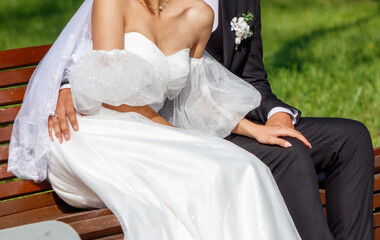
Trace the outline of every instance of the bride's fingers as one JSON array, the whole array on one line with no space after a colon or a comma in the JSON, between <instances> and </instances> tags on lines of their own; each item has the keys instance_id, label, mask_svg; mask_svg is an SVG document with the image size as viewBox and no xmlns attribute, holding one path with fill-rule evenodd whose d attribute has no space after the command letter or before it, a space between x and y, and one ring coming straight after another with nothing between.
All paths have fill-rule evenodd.
<instances>
[{"instance_id":1,"label":"bride's fingers","mask_svg":"<svg viewBox=\"0 0 380 240\"><path fill-rule=\"evenodd\" d=\"M287 148L291 147L292 145L291 143L281 138L277 137L276 137L272 139L271 144L274 145L278 145L282 147Z\"/></svg>"},{"instance_id":2,"label":"bride's fingers","mask_svg":"<svg viewBox=\"0 0 380 240\"><path fill-rule=\"evenodd\" d=\"M48 130L49 136L51 140L51 141L55 141L53 140L52 129L52 116L49 116L48 121Z\"/></svg>"},{"instance_id":3,"label":"bride's fingers","mask_svg":"<svg viewBox=\"0 0 380 240\"><path fill-rule=\"evenodd\" d=\"M286 136L295 138L299 140L305 144L308 148L312 148L311 144L310 143L299 131L291 129L286 129L282 131L279 136L286 137Z\"/></svg>"},{"instance_id":4,"label":"bride's fingers","mask_svg":"<svg viewBox=\"0 0 380 240\"><path fill-rule=\"evenodd\" d=\"M54 133L59 142L61 143L63 142L62 137L62 132L60 127L59 122L57 117L53 117L52 120L52 122Z\"/></svg>"}]
</instances>

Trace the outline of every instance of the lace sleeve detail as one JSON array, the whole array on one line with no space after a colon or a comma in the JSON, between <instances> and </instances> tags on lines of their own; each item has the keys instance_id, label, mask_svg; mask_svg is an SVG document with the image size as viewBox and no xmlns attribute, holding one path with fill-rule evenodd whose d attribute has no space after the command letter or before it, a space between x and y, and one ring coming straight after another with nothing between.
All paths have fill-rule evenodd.
<instances>
[{"instance_id":1,"label":"lace sleeve detail","mask_svg":"<svg viewBox=\"0 0 380 240\"><path fill-rule=\"evenodd\" d=\"M236 126L245 116L250 111L259 106L261 99L260 93L252 86L240 78L230 72L207 53L200 59L192 59L191 64L190 80L185 88L179 95L177 99L167 103L163 112L172 124L178 127L188 129L195 129L224 138L229 135Z\"/></svg>"},{"instance_id":2,"label":"lace sleeve detail","mask_svg":"<svg viewBox=\"0 0 380 240\"><path fill-rule=\"evenodd\" d=\"M64 70L70 64L72 55L79 50L91 48L91 33L90 31L93 0L86 0L72 18L48 52L41 61L34 72L29 82L24 98L23 103L14 123L9 148L8 171L13 173L18 177L27 179L31 179L37 182L43 181L47 176L48 161L50 154L50 143L48 131L48 117L55 112L60 86Z\"/></svg>"},{"instance_id":3,"label":"lace sleeve detail","mask_svg":"<svg viewBox=\"0 0 380 240\"><path fill-rule=\"evenodd\" d=\"M92 50L86 54L76 63L74 63L70 70L70 80L72 91L74 107L81 113L89 115L97 112L103 103L116 106L123 104L134 106L140 106L164 102L165 84L161 73L153 66L141 57L126 50L114 50L110 51L96 50Z\"/></svg>"}]
</instances>

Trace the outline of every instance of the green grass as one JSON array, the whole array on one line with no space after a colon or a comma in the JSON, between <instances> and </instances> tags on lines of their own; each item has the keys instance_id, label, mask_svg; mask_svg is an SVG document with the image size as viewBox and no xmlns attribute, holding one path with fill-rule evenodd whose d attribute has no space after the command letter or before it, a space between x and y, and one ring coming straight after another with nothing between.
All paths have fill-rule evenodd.
<instances>
[{"instance_id":1,"label":"green grass","mask_svg":"<svg viewBox=\"0 0 380 240\"><path fill-rule=\"evenodd\" d=\"M82 0L4 0L0 2L0 50L16 48L53 43L61 31L81 4Z\"/></svg>"},{"instance_id":2,"label":"green grass","mask_svg":"<svg viewBox=\"0 0 380 240\"><path fill-rule=\"evenodd\" d=\"M262 32L264 44L264 62L274 91L280 99L300 109L304 116L333 117L341 117L355 119L364 123L369 128L375 146L380 147L380 10L380 2L376 0L262 0ZM0 2L0 50L29 46L52 43L62 29L82 2L78 0L9 0Z\"/></svg>"},{"instance_id":3,"label":"green grass","mask_svg":"<svg viewBox=\"0 0 380 240\"><path fill-rule=\"evenodd\" d=\"M339 117L355 119L364 123L370 130L374 145L380 148L380 2L367 0L298 0L271 0L262 2L262 32L264 44L264 61L273 90L279 98L301 110L304 116Z\"/></svg>"}]
</instances>

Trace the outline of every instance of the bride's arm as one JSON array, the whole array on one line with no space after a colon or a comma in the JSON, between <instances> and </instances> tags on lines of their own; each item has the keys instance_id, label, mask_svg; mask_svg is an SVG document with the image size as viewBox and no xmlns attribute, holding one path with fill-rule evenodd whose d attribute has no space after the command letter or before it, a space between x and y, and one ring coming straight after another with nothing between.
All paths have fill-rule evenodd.
<instances>
[{"instance_id":1,"label":"bride's arm","mask_svg":"<svg viewBox=\"0 0 380 240\"><path fill-rule=\"evenodd\" d=\"M131 106L123 104L123 105L118 106L114 106L106 104L104 104L102 105L110 109L121 112L135 112L140 114L144 116L154 122L164 125L171 126L173 127L174 126L167 121L160 115L151 108L152 107L146 106Z\"/></svg>"},{"instance_id":2,"label":"bride's arm","mask_svg":"<svg viewBox=\"0 0 380 240\"><path fill-rule=\"evenodd\" d=\"M214 13L211 7L209 7L206 3L202 2L203 3L198 3L198 5L193 8L188 14L188 22L192 23L191 29L192 33L197 33L193 35L195 37L194 41L195 43L192 47L190 52L190 56L197 59L202 58L204 52L207 44L212 32L213 23L214 19Z\"/></svg>"},{"instance_id":3,"label":"bride's arm","mask_svg":"<svg viewBox=\"0 0 380 240\"><path fill-rule=\"evenodd\" d=\"M279 126L271 126L255 124L245 118L239 122L232 132L236 134L243 135L255 139L259 142L265 144L274 145L278 145L287 148L293 146L289 142L283 139L279 137L289 137L296 138L303 142L308 148L311 148L311 145L305 137L298 131L291 128Z\"/></svg>"},{"instance_id":4,"label":"bride's arm","mask_svg":"<svg viewBox=\"0 0 380 240\"><path fill-rule=\"evenodd\" d=\"M119 6L119 1L99 0L94 1L92 16L92 25L93 47L94 50L103 50L124 49L124 14L121 9L126 9L122 6ZM146 117L154 122L165 125L172 126L172 125L156 112L148 106L132 106L126 105L114 106L106 104L102 105L106 107L119 112L136 112Z\"/></svg>"},{"instance_id":5,"label":"bride's arm","mask_svg":"<svg viewBox=\"0 0 380 240\"><path fill-rule=\"evenodd\" d=\"M279 137L291 137L296 138L303 142L307 147L311 148L310 144L304 136L299 132L293 129L285 127L277 126L268 126L256 124L250 121L245 118L243 118L236 126L232 131L233 133L246 136L255 139L259 142L264 144L277 145L284 147L291 147L291 144L287 141ZM203 11L204 15L199 13L196 15L197 21L192 21L198 23L198 29L199 37L197 42L191 50L191 56L194 58L201 58L203 55L208 41L211 34L213 23L213 14L212 10L206 7ZM200 21L201 18L204 21Z\"/></svg>"}]
</instances>

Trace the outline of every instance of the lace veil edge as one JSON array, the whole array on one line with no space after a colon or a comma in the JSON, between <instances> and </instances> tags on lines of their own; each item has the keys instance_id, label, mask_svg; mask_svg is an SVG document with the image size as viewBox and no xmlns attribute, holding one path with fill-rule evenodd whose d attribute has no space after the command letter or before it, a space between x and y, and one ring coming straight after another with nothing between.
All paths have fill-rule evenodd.
<instances>
[{"instance_id":1,"label":"lace veil edge","mask_svg":"<svg viewBox=\"0 0 380 240\"><path fill-rule=\"evenodd\" d=\"M59 91L60 84L64 69L68 65L73 53L91 43L91 35L90 31L91 23L91 13L93 0L85 0L79 9L61 33L56 41L35 70L31 78L27 88L22 106L16 118L13 128L9 151L8 171L21 178L33 180L39 183L47 178L47 167L50 151L50 142L48 134L47 123L49 115L54 114Z\"/></svg>"}]
</instances>

